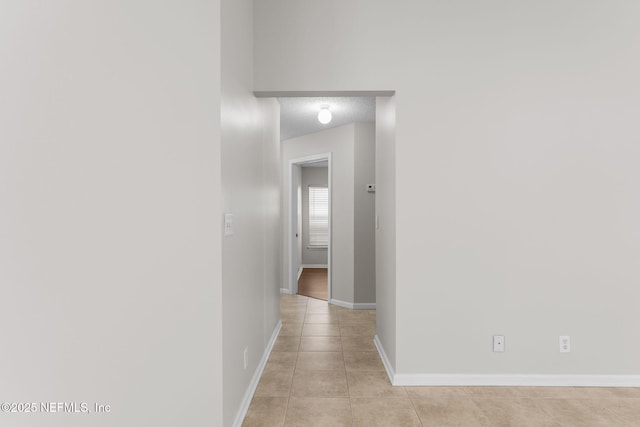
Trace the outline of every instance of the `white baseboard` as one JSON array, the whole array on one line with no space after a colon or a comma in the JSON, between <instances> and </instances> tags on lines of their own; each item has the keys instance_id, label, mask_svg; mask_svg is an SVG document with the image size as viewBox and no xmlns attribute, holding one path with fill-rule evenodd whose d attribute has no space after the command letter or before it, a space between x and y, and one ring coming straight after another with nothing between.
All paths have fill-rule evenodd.
<instances>
[{"instance_id":1,"label":"white baseboard","mask_svg":"<svg viewBox=\"0 0 640 427\"><path fill-rule=\"evenodd\" d=\"M391 363L388 358L380 340L377 333L374 338L374 343L381 359L383 363L383 365L392 384L395 385L394 381L395 373Z\"/></svg>"},{"instance_id":2,"label":"white baseboard","mask_svg":"<svg viewBox=\"0 0 640 427\"><path fill-rule=\"evenodd\" d=\"M330 304L336 305L342 307L350 309L362 310L367 309L376 309L376 303L353 303L347 302L340 300L335 299L331 299Z\"/></svg>"},{"instance_id":3,"label":"white baseboard","mask_svg":"<svg viewBox=\"0 0 640 427\"><path fill-rule=\"evenodd\" d=\"M261 359L258 365L250 383L245 393L242 403L233 423L233 427L241 427L248 410L254 394L258 385L260 379L279 333L283 323L279 320L269 341L264 351Z\"/></svg>"},{"instance_id":4,"label":"white baseboard","mask_svg":"<svg viewBox=\"0 0 640 427\"><path fill-rule=\"evenodd\" d=\"M297 280L299 280L301 276L303 271L303 267L301 265L297 274Z\"/></svg>"},{"instance_id":5,"label":"white baseboard","mask_svg":"<svg viewBox=\"0 0 640 427\"><path fill-rule=\"evenodd\" d=\"M302 264L301 267L301 269L308 268L328 268L328 265L326 264Z\"/></svg>"},{"instance_id":6,"label":"white baseboard","mask_svg":"<svg viewBox=\"0 0 640 427\"><path fill-rule=\"evenodd\" d=\"M557 374L551 375L539 374L395 374L392 381L393 386L530 386L585 387L640 387L640 375L569 375Z\"/></svg>"},{"instance_id":7,"label":"white baseboard","mask_svg":"<svg viewBox=\"0 0 640 427\"><path fill-rule=\"evenodd\" d=\"M290 289L286 288L280 288L280 293L283 294L293 294L293 293Z\"/></svg>"},{"instance_id":8,"label":"white baseboard","mask_svg":"<svg viewBox=\"0 0 640 427\"><path fill-rule=\"evenodd\" d=\"M530 386L585 387L640 387L640 375L572 375L554 374L550 375L540 374L396 374L389 360L378 336L376 334L374 342L389 378L393 386Z\"/></svg>"},{"instance_id":9,"label":"white baseboard","mask_svg":"<svg viewBox=\"0 0 640 427\"><path fill-rule=\"evenodd\" d=\"M354 303L353 305L353 309L360 310L372 310L376 309L376 303Z\"/></svg>"}]
</instances>

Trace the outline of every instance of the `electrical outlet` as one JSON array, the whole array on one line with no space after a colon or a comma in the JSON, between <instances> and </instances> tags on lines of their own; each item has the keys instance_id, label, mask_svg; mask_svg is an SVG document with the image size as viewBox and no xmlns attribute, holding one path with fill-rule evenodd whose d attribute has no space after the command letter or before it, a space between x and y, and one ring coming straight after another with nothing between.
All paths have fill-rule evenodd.
<instances>
[{"instance_id":1,"label":"electrical outlet","mask_svg":"<svg viewBox=\"0 0 640 427\"><path fill-rule=\"evenodd\" d=\"M493 351L496 352L504 352L505 350L505 336L495 335L493 337Z\"/></svg>"},{"instance_id":2,"label":"electrical outlet","mask_svg":"<svg viewBox=\"0 0 640 427\"><path fill-rule=\"evenodd\" d=\"M244 369L246 370L248 366L248 347L245 347L243 355L243 359Z\"/></svg>"},{"instance_id":3,"label":"electrical outlet","mask_svg":"<svg viewBox=\"0 0 640 427\"><path fill-rule=\"evenodd\" d=\"M571 351L570 336L559 336L559 348L561 353L568 353Z\"/></svg>"}]
</instances>

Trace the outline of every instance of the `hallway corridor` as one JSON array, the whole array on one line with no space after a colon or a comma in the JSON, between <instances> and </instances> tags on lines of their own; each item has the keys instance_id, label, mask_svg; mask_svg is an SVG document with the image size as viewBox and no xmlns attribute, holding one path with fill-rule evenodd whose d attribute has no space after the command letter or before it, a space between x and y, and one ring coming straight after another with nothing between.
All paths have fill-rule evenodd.
<instances>
[{"instance_id":1,"label":"hallway corridor","mask_svg":"<svg viewBox=\"0 0 640 427\"><path fill-rule=\"evenodd\" d=\"M373 414L371 405L388 412L385 404L374 397L407 396L403 389L392 389L373 342L375 331L375 310L350 310L328 304L324 301L297 295L281 295L281 317L283 325L259 384L243 426L277 426L288 425L351 426L354 419L367 420ZM418 421L412 408L410 414Z\"/></svg>"}]
</instances>

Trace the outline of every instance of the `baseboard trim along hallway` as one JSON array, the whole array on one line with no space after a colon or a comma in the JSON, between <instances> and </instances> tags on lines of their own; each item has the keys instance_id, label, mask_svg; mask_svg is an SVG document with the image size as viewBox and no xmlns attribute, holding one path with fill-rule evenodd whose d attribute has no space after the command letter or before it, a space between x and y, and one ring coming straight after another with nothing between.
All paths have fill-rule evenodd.
<instances>
[{"instance_id":1,"label":"baseboard trim along hallway","mask_svg":"<svg viewBox=\"0 0 640 427\"><path fill-rule=\"evenodd\" d=\"M265 367L282 326L282 321L279 320L269 341L265 349L247 390L242 401L240 408L233 422L233 427L241 427L250 405Z\"/></svg>"},{"instance_id":2,"label":"baseboard trim along hallway","mask_svg":"<svg viewBox=\"0 0 640 427\"><path fill-rule=\"evenodd\" d=\"M377 334L374 337L374 343L379 355L381 359L386 372L392 385L396 385L394 382L395 373L393 368L388 358L380 340Z\"/></svg>"},{"instance_id":3,"label":"baseboard trim along hallway","mask_svg":"<svg viewBox=\"0 0 640 427\"><path fill-rule=\"evenodd\" d=\"M377 334L374 339L374 343L379 354L392 385L397 386L537 386L560 387L640 387L640 375L582 375L530 374L396 374Z\"/></svg>"},{"instance_id":4,"label":"baseboard trim along hallway","mask_svg":"<svg viewBox=\"0 0 640 427\"><path fill-rule=\"evenodd\" d=\"M330 303L344 308L359 310L376 310L376 303L352 303L340 300L335 299L331 299Z\"/></svg>"},{"instance_id":5,"label":"baseboard trim along hallway","mask_svg":"<svg viewBox=\"0 0 640 427\"><path fill-rule=\"evenodd\" d=\"M523 374L394 374L392 381L393 386L532 386L563 387L640 387L640 375L567 375Z\"/></svg>"}]
</instances>

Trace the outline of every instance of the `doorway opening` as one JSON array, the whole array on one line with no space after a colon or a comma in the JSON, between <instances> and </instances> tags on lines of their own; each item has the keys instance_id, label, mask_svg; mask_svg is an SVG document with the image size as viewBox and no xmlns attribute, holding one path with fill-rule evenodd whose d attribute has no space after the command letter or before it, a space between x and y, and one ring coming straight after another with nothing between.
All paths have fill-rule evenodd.
<instances>
[{"instance_id":1,"label":"doorway opening","mask_svg":"<svg viewBox=\"0 0 640 427\"><path fill-rule=\"evenodd\" d=\"M289 210L290 226L290 280L292 293L327 301L331 301L332 292L331 281L331 199L331 163L332 157L331 153L324 153L290 160L288 169L290 202Z\"/></svg>"},{"instance_id":2,"label":"doorway opening","mask_svg":"<svg viewBox=\"0 0 640 427\"><path fill-rule=\"evenodd\" d=\"M328 301L328 268L319 267L317 268L302 267L302 271L300 276L298 279L298 290L297 294L325 301Z\"/></svg>"},{"instance_id":3,"label":"doorway opening","mask_svg":"<svg viewBox=\"0 0 640 427\"><path fill-rule=\"evenodd\" d=\"M326 160L334 170L327 175L334 180L329 199L334 205L330 210L327 256L327 303L351 309L376 309L378 300L378 260L388 258L392 234L393 216L389 214L395 212L393 177L394 155L390 129L395 125L387 111L386 100L394 95L394 91L360 92L258 92L257 97L275 97L280 105L280 132L282 168L283 224L283 282L280 290L281 294L297 294L299 290L298 278L303 275L301 248L309 246L301 241L302 231L298 226L304 223L297 207L302 200L302 187L298 180L303 168ZM333 119L327 124L321 120L320 113L328 107ZM378 209L388 203L391 208L385 210L382 221L378 221ZM379 140L384 146L385 155L378 159L376 153ZM381 106L382 127L378 126L378 102ZM376 193L379 188L385 189L381 204ZM385 180L376 185L379 168ZM383 236L383 246L379 245L378 236ZM378 229L378 223L386 224L383 230ZM393 284L392 277L388 277L386 283ZM385 288L380 295L388 296ZM305 268L319 267L312 264Z\"/></svg>"}]
</instances>

